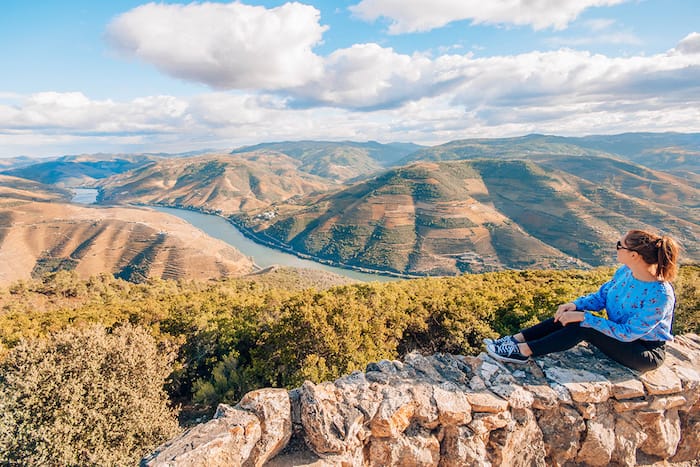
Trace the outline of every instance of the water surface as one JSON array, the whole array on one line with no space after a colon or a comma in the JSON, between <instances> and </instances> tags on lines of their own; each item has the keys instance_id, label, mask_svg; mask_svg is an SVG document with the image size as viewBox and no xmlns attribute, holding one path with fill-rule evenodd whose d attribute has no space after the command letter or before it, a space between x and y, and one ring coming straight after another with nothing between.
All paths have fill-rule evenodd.
<instances>
[{"instance_id":1,"label":"water surface","mask_svg":"<svg viewBox=\"0 0 700 467\"><path fill-rule=\"evenodd\" d=\"M74 203L83 204L95 204L98 193L98 189L88 188L70 188L70 190L74 192L74 197L70 200Z\"/></svg>"},{"instance_id":2,"label":"water surface","mask_svg":"<svg viewBox=\"0 0 700 467\"><path fill-rule=\"evenodd\" d=\"M394 277L365 273L358 271L336 267L301 258L257 243L243 235L235 226L222 217L188 210L172 208L150 206L155 210L179 217L213 237L224 241L233 246L247 256L252 258L257 265L263 268L274 265L321 270L330 272L357 280L368 282L376 281L383 282L398 280Z\"/></svg>"}]
</instances>

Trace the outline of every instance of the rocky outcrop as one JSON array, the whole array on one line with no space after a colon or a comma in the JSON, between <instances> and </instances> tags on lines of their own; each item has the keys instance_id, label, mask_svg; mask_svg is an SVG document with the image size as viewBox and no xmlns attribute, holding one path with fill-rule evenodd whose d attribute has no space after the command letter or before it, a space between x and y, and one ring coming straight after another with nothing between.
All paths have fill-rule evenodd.
<instances>
[{"instance_id":1,"label":"rocky outcrop","mask_svg":"<svg viewBox=\"0 0 700 467\"><path fill-rule=\"evenodd\" d=\"M308 381L295 390L266 389L250 392L234 407L221 405L214 419L182 434L142 461L145 466L225 466L298 465L331 466L449 466L648 465L660 462L673 465L696 465L700 452L700 335L679 336L667 348L667 362L659 369L641 375L611 361L595 349L582 344L564 353L541 357L525 365L502 364L484 354L474 357L440 354L425 356L412 352L402 361L382 361L368 365L365 372L356 372L332 382L314 384ZM311 450L305 456L284 446L302 445Z\"/></svg>"}]
</instances>

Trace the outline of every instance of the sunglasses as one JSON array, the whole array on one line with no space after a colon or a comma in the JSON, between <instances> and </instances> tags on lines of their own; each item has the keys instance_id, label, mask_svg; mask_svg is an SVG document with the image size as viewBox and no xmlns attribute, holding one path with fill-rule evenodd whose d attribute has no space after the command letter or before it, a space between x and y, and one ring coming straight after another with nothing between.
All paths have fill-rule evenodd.
<instances>
[{"instance_id":1,"label":"sunglasses","mask_svg":"<svg viewBox=\"0 0 700 467\"><path fill-rule=\"evenodd\" d=\"M636 250L623 246L620 240L618 240L616 244L616 250L620 250L622 249L630 251L636 251Z\"/></svg>"}]
</instances>

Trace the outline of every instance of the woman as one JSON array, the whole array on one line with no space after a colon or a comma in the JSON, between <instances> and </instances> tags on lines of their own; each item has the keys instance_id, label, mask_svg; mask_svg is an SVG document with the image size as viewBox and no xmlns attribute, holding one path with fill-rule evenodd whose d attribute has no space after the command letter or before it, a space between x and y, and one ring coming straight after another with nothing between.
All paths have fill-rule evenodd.
<instances>
[{"instance_id":1,"label":"woman","mask_svg":"<svg viewBox=\"0 0 700 467\"><path fill-rule=\"evenodd\" d=\"M663 362L665 355L665 342L673 339L671 332L675 298L671 282L677 274L678 245L672 238L653 234L642 230L631 230L617 242L617 261L623 264L615 273L612 279L595 292L559 306L553 317L511 336L506 336L494 341L486 339L487 351L492 357L505 362L524 363L532 357L566 350L585 340L595 346L612 359L634 370L647 371L659 367ZM603 310L607 311L607 318L590 313Z\"/></svg>"}]
</instances>

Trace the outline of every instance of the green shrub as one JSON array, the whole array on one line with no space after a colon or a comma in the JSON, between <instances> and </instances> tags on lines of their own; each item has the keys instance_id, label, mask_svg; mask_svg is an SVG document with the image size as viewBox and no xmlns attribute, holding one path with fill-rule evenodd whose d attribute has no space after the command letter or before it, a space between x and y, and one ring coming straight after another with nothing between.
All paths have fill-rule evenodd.
<instances>
[{"instance_id":1,"label":"green shrub","mask_svg":"<svg viewBox=\"0 0 700 467\"><path fill-rule=\"evenodd\" d=\"M700 333L700 266L696 265L688 265L681 268L677 279L674 283L677 301L673 330L674 334L693 333Z\"/></svg>"},{"instance_id":2,"label":"green shrub","mask_svg":"<svg viewBox=\"0 0 700 467\"><path fill-rule=\"evenodd\" d=\"M175 416L162 385L171 370L172 353L158 348L153 338L143 329L126 324L110 332L99 326L61 331L45 339L22 340L11 350L0 366L0 463L6 465L132 465L153 448L179 431Z\"/></svg>"}]
</instances>

